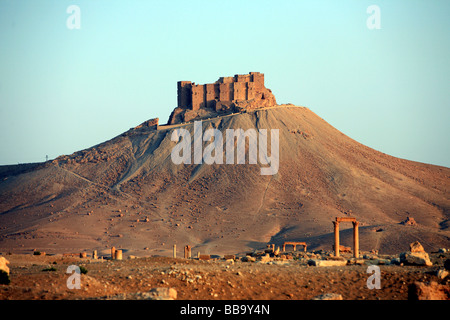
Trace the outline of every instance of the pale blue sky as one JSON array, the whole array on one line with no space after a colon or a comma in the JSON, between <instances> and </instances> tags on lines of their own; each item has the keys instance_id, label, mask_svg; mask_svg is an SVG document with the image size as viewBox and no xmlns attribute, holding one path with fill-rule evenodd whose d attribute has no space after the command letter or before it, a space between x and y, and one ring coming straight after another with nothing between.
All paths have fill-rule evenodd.
<instances>
[{"instance_id":1,"label":"pale blue sky","mask_svg":"<svg viewBox=\"0 0 450 320\"><path fill-rule=\"evenodd\" d=\"M344 133L365 145L394 156L450 167L450 18L450 1L377 0L285 1L166 1L58 0L50 1L0 0L0 165L44 161L47 154L52 159L63 154L70 154L110 139L150 118L159 117L161 123L165 123L176 104L176 81L183 80L206 83L214 82L218 77L257 71L265 73L266 86L273 91L279 103L290 103L306 106ZM366 25L368 5L377 4L381 11L381 30L369 30ZM69 30L65 24L69 14L65 10L74 3L81 9L81 30Z\"/></svg>"}]
</instances>

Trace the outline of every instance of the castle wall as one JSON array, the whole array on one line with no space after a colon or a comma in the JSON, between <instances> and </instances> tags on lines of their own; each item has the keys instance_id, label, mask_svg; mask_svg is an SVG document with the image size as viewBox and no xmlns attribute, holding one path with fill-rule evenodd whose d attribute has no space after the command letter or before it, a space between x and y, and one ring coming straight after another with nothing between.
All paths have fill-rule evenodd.
<instances>
[{"instance_id":1,"label":"castle wall","mask_svg":"<svg viewBox=\"0 0 450 320\"><path fill-rule=\"evenodd\" d=\"M250 82L246 85L248 85L247 94L247 99L245 100L250 100L255 98L256 94L256 84L254 82Z\"/></svg>"},{"instance_id":2,"label":"castle wall","mask_svg":"<svg viewBox=\"0 0 450 320\"><path fill-rule=\"evenodd\" d=\"M205 107L204 92L204 86L202 85L196 85L192 86L192 104L191 109L193 110L197 110Z\"/></svg>"},{"instance_id":3,"label":"castle wall","mask_svg":"<svg viewBox=\"0 0 450 320\"><path fill-rule=\"evenodd\" d=\"M257 72L250 72L251 80L253 82L256 84L257 89L262 89L264 86L264 74Z\"/></svg>"},{"instance_id":4,"label":"castle wall","mask_svg":"<svg viewBox=\"0 0 450 320\"><path fill-rule=\"evenodd\" d=\"M234 100L247 100L247 82L234 82L233 85Z\"/></svg>"},{"instance_id":5,"label":"castle wall","mask_svg":"<svg viewBox=\"0 0 450 320\"><path fill-rule=\"evenodd\" d=\"M233 99L233 84L232 82L228 83L220 83L219 90L219 100L222 101L232 101Z\"/></svg>"},{"instance_id":6,"label":"castle wall","mask_svg":"<svg viewBox=\"0 0 450 320\"><path fill-rule=\"evenodd\" d=\"M218 101L219 97L219 86L215 84L205 84L205 97L206 107L211 109L215 109L215 102L216 98Z\"/></svg>"},{"instance_id":7,"label":"castle wall","mask_svg":"<svg viewBox=\"0 0 450 320\"><path fill-rule=\"evenodd\" d=\"M221 77L220 79L219 77L218 83L230 83L234 82L234 77Z\"/></svg>"},{"instance_id":8,"label":"castle wall","mask_svg":"<svg viewBox=\"0 0 450 320\"><path fill-rule=\"evenodd\" d=\"M247 75L235 75L234 78L234 82L250 82L251 80L251 75L249 74L245 74Z\"/></svg>"}]
</instances>

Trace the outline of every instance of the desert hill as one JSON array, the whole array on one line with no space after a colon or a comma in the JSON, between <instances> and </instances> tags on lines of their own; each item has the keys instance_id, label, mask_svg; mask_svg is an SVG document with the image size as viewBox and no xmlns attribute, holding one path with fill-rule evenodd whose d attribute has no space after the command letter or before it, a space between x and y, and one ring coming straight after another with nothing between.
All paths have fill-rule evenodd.
<instances>
[{"instance_id":1,"label":"desert hill","mask_svg":"<svg viewBox=\"0 0 450 320\"><path fill-rule=\"evenodd\" d=\"M285 241L306 241L309 249L331 249L333 242L333 219L338 216L355 217L360 223L360 249L366 251L374 249L384 254L403 251L416 239L430 252L442 247L450 247L449 208L450 169L396 158L369 148L346 136L307 108L290 105L283 105L202 120L203 129L216 128L225 134L226 129L279 129L279 171L273 175L260 175L261 164L173 164L170 154L176 143L170 139L175 128L183 128L193 134L194 122L162 126L157 128L138 127L99 145L42 164L0 167L0 252L29 252L34 249L51 253L77 252L95 250L106 254L111 246L124 249L125 255L171 255L173 243L181 250L184 245L191 244L194 254L198 251L209 254L237 253L264 248L268 242L280 245ZM341 244L351 247L351 225L341 224ZM401 224L409 217L416 221L415 225Z\"/></svg>"}]
</instances>

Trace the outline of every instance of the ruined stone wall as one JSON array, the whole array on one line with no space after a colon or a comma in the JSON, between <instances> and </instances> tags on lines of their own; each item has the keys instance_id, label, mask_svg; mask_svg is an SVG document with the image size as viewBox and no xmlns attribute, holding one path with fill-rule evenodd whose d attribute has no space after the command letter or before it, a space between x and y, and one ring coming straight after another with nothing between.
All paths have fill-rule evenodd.
<instances>
[{"instance_id":1,"label":"ruined stone wall","mask_svg":"<svg viewBox=\"0 0 450 320\"><path fill-rule=\"evenodd\" d=\"M222 102L226 102L231 101L234 99L233 88L233 82L228 82L224 83L220 83L219 86L219 101Z\"/></svg>"}]
</instances>

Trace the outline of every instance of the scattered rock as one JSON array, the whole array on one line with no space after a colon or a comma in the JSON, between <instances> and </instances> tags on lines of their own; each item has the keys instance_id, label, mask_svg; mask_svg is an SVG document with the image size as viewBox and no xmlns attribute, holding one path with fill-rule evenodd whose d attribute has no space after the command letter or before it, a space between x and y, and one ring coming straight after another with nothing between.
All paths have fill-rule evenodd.
<instances>
[{"instance_id":1,"label":"scattered rock","mask_svg":"<svg viewBox=\"0 0 450 320\"><path fill-rule=\"evenodd\" d=\"M442 280L443 279L444 279L448 276L449 272L443 269L439 269L436 273L437 277Z\"/></svg>"},{"instance_id":2,"label":"scattered rock","mask_svg":"<svg viewBox=\"0 0 450 320\"><path fill-rule=\"evenodd\" d=\"M444 267L446 270L450 270L450 259L447 259L444 263Z\"/></svg>"},{"instance_id":3,"label":"scattered rock","mask_svg":"<svg viewBox=\"0 0 450 320\"><path fill-rule=\"evenodd\" d=\"M401 224L405 225L409 225L416 226L417 224L418 223L414 220L415 219L411 217L407 217L405 221L401 222Z\"/></svg>"},{"instance_id":4,"label":"scattered rock","mask_svg":"<svg viewBox=\"0 0 450 320\"><path fill-rule=\"evenodd\" d=\"M146 294L142 294L143 298L150 300L176 300L177 298L177 292L174 288L156 287L158 288L153 288Z\"/></svg>"},{"instance_id":5,"label":"scattered rock","mask_svg":"<svg viewBox=\"0 0 450 320\"><path fill-rule=\"evenodd\" d=\"M347 261L345 260L323 260L311 259L308 261L308 265L321 267L334 266L343 266L347 265Z\"/></svg>"},{"instance_id":6,"label":"scattered rock","mask_svg":"<svg viewBox=\"0 0 450 320\"><path fill-rule=\"evenodd\" d=\"M269 254L265 254L265 255L261 257L260 261L263 263L266 263L272 260L272 259Z\"/></svg>"},{"instance_id":7,"label":"scattered rock","mask_svg":"<svg viewBox=\"0 0 450 320\"><path fill-rule=\"evenodd\" d=\"M4 271L5 272L9 275L10 271L9 267L6 265L10 263L9 262L6 258L2 257L0 257L0 270Z\"/></svg>"},{"instance_id":8,"label":"scattered rock","mask_svg":"<svg viewBox=\"0 0 450 320\"><path fill-rule=\"evenodd\" d=\"M450 300L450 285L445 285L439 284L436 282L416 282L409 287L408 296L408 300Z\"/></svg>"},{"instance_id":9,"label":"scattered rock","mask_svg":"<svg viewBox=\"0 0 450 320\"><path fill-rule=\"evenodd\" d=\"M432 266L432 262L430 261L429 256L426 252L404 252L400 254L400 263L408 264L411 265L428 266Z\"/></svg>"},{"instance_id":10,"label":"scattered rock","mask_svg":"<svg viewBox=\"0 0 450 320\"><path fill-rule=\"evenodd\" d=\"M394 262L390 261L392 260L386 259L373 259L371 260L365 261L364 263L368 265L388 265Z\"/></svg>"},{"instance_id":11,"label":"scattered rock","mask_svg":"<svg viewBox=\"0 0 450 320\"><path fill-rule=\"evenodd\" d=\"M256 260L256 258L254 257L249 256L245 256L241 258L241 261L244 262L255 262Z\"/></svg>"},{"instance_id":12,"label":"scattered rock","mask_svg":"<svg viewBox=\"0 0 450 320\"><path fill-rule=\"evenodd\" d=\"M6 265L10 263L9 262L6 258L2 257L0 257L0 284L4 284L7 285L10 283L10 279L9 275L10 271L9 267Z\"/></svg>"},{"instance_id":13,"label":"scattered rock","mask_svg":"<svg viewBox=\"0 0 450 320\"><path fill-rule=\"evenodd\" d=\"M422 245L417 241L416 241L410 244L410 251L408 252L404 252L399 255L400 261L400 263L408 264L413 265L428 266L432 266L432 262L430 260L428 253L426 253Z\"/></svg>"},{"instance_id":14,"label":"scattered rock","mask_svg":"<svg viewBox=\"0 0 450 320\"><path fill-rule=\"evenodd\" d=\"M356 258L352 258L348 260L348 264L363 265L365 264L365 260L363 259Z\"/></svg>"},{"instance_id":15,"label":"scattered rock","mask_svg":"<svg viewBox=\"0 0 450 320\"><path fill-rule=\"evenodd\" d=\"M416 241L410 244L410 250L412 253L419 252L425 252L425 251L422 245L417 241Z\"/></svg>"},{"instance_id":16,"label":"scattered rock","mask_svg":"<svg viewBox=\"0 0 450 320\"><path fill-rule=\"evenodd\" d=\"M314 300L343 300L343 298L341 294L331 293L327 293L325 294L319 295L311 299Z\"/></svg>"},{"instance_id":17,"label":"scattered rock","mask_svg":"<svg viewBox=\"0 0 450 320\"><path fill-rule=\"evenodd\" d=\"M351 247L347 247L342 245L339 245L339 251L342 253L351 253L352 251ZM332 249L334 252L335 250L334 245L333 244Z\"/></svg>"},{"instance_id":18,"label":"scattered rock","mask_svg":"<svg viewBox=\"0 0 450 320\"><path fill-rule=\"evenodd\" d=\"M2 270L0 270L0 284L3 285L8 285L10 283L10 279L9 275L6 271Z\"/></svg>"}]
</instances>

